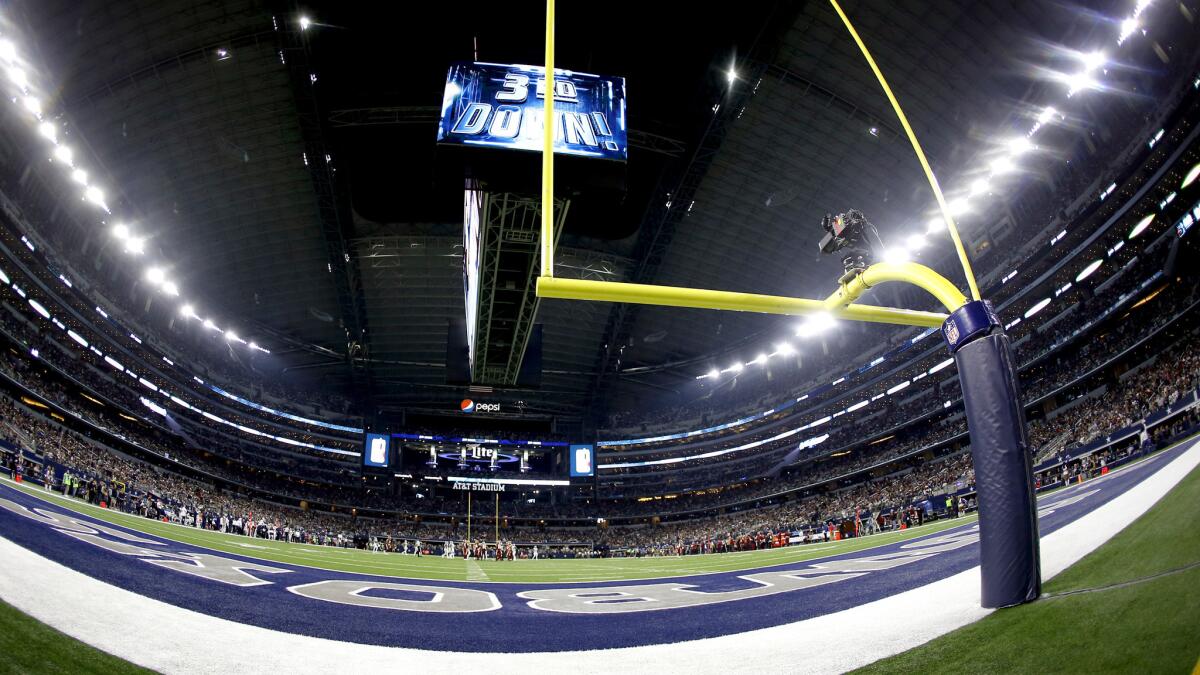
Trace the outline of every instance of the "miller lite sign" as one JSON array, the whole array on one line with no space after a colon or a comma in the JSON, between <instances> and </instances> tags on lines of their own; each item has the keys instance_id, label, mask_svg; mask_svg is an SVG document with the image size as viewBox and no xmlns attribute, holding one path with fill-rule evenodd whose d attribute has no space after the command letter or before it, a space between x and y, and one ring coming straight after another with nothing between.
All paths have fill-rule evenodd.
<instances>
[{"instance_id":1,"label":"miller lite sign","mask_svg":"<svg viewBox=\"0 0 1200 675\"><path fill-rule=\"evenodd\" d=\"M484 63L457 63L450 69L444 94L437 142L444 144L506 148L541 152L546 81L543 67ZM602 76L556 69L554 80L554 152L561 154L595 157L623 161L627 159L627 143L624 78Z\"/></svg>"}]
</instances>

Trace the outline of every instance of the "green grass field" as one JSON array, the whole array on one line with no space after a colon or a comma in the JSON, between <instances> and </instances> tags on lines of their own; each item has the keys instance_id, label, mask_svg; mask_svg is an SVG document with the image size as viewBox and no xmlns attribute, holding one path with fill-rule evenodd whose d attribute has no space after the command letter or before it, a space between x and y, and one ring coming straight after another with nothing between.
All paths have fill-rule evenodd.
<instances>
[{"instance_id":1,"label":"green grass field","mask_svg":"<svg viewBox=\"0 0 1200 675\"><path fill-rule=\"evenodd\" d=\"M859 670L863 674L968 672L973 673L1035 672L1040 673L1190 673L1200 666L1200 527L1200 470L1195 470L1149 511L1118 535L1044 585L1047 597L1035 603L997 611L986 618L913 649Z\"/></svg>"},{"instance_id":2,"label":"green grass field","mask_svg":"<svg viewBox=\"0 0 1200 675\"><path fill-rule=\"evenodd\" d=\"M273 562L347 572L432 580L487 582L550 583L597 581L638 580L751 569L803 561L826 556L863 550L934 533L975 522L975 515L952 520L935 522L900 532L880 534L865 538L757 551L680 557L495 561L491 560L473 561L426 556L420 557L263 540L164 523L105 509L22 484L19 489L63 507L97 519L166 539Z\"/></svg>"}]
</instances>

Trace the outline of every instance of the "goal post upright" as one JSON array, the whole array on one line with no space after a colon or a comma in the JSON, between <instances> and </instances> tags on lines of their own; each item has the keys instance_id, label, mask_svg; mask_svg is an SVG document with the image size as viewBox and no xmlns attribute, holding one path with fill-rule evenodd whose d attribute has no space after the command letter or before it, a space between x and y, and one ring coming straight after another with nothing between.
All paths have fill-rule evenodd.
<instances>
[{"instance_id":1,"label":"goal post upright","mask_svg":"<svg viewBox=\"0 0 1200 675\"><path fill-rule=\"evenodd\" d=\"M989 608L1008 607L1037 599L1041 591L1040 554L1029 441L1009 339L990 302L982 300L965 250L938 182L900 105L866 46L836 0L829 0L873 70L904 128L933 191L962 266L971 295L970 301L956 286L935 271L917 263L877 263L841 280L838 290L823 300L785 297L715 290L577 279L560 279L553 276L553 102L554 0L547 0L546 49L543 142L541 274L536 281L536 294L543 298L614 302L789 315L822 313L848 320L939 328L958 368L976 477L980 527L981 605ZM885 282L910 283L933 295L949 314L856 304L868 289Z\"/></svg>"}]
</instances>

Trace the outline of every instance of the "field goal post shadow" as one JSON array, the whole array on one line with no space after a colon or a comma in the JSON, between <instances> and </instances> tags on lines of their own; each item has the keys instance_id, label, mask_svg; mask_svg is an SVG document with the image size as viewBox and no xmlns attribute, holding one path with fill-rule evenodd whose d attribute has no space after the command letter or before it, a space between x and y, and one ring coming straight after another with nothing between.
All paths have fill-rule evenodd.
<instances>
[{"instance_id":1,"label":"field goal post shadow","mask_svg":"<svg viewBox=\"0 0 1200 675\"><path fill-rule=\"evenodd\" d=\"M934 193L961 262L973 298L969 301L953 284L932 269L916 263L878 263L841 282L838 289L825 300L794 298L713 290L554 277L553 248L553 122L543 125L542 182L541 274L536 281L536 294L543 298L617 302L678 307L794 315L822 312L848 320L940 328L958 369L968 427L980 517L981 605L988 608L1013 606L1037 599L1041 592L1040 554L1031 454L1010 341L990 302L981 300L974 275L943 194L916 137L883 74L837 0L829 1L860 49L900 119ZM931 293L950 314L856 304L856 300L874 285L886 282L911 283ZM546 0L545 91L554 92L555 0ZM553 95L544 96L544 120L553 120Z\"/></svg>"}]
</instances>

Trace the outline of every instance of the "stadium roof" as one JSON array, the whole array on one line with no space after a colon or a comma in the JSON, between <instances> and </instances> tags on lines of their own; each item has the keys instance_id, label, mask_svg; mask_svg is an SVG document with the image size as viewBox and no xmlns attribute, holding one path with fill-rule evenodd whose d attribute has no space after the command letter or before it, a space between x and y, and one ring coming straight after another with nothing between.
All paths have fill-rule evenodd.
<instances>
[{"instance_id":1,"label":"stadium roof","mask_svg":"<svg viewBox=\"0 0 1200 675\"><path fill-rule=\"evenodd\" d=\"M434 137L447 66L454 60L541 63L542 5L460 5L451 10L353 3L38 0L15 3L77 138L96 159L119 201L135 213L152 249L191 300L274 341L274 359L322 386L358 391L367 377L382 408L458 399L465 390L444 385L446 321L462 317L462 186L435 180ZM625 201L571 212L557 262L579 276L810 297L827 295L840 271L840 261L816 254L820 216L856 207L867 213L889 245L923 232L935 209L927 184L883 94L827 2L815 1L651 8L646 3L562 4L558 21L558 66L627 78L631 140ZM963 194L1005 145L1064 92L1064 83L1045 75L1112 43L1113 23L1130 10L1123 1L1078 6L1019 0L1007 3L849 2L845 5L895 87L951 199ZM778 317L546 301L536 319L546 327L542 391L522 393L532 409L578 416L649 399L674 403L689 397L697 374L791 336L795 321ZM1050 161L1069 159L1084 139L1093 149L1111 130L1100 98L1075 104L1044 142ZM1037 167L976 189L997 194L985 208L963 218L965 238L978 246L997 215L1024 218L1015 199L1041 169ZM960 282L962 277L946 243L933 236L920 259ZM126 260L105 231L84 235L106 251L95 268L111 278ZM1159 74L1149 69L1129 76L1143 98L1123 97L1129 116L1148 105ZM921 295L883 288L874 302L926 308Z\"/></svg>"}]
</instances>

